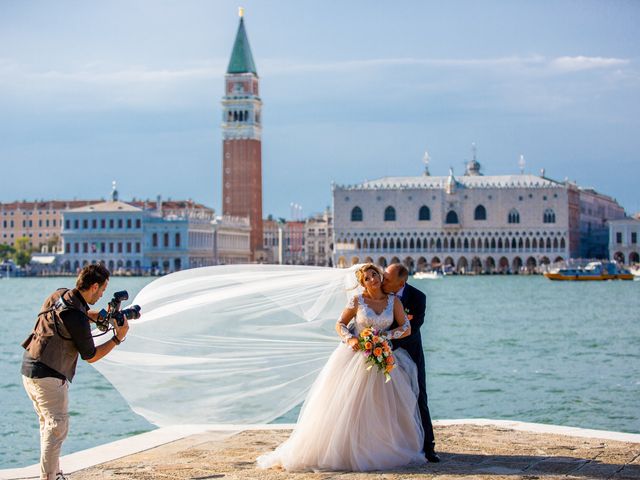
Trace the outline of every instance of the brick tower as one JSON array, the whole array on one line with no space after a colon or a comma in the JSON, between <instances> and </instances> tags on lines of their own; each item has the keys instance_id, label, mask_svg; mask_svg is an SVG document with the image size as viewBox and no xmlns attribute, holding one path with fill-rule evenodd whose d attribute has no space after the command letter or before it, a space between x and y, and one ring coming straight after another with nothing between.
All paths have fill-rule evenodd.
<instances>
[{"instance_id":1,"label":"brick tower","mask_svg":"<svg viewBox=\"0 0 640 480\"><path fill-rule=\"evenodd\" d=\"M225 77L225 94L222 101L223 113L222 133L223 137L223 215L249 217L251 226L251 250L254 261L259 257L263 242L262 209L261 140L261 110L262 104L259 94L259 80L245 29L242 9L240 9L240 20L231 57Z\"/></svg>"}]
</instances>

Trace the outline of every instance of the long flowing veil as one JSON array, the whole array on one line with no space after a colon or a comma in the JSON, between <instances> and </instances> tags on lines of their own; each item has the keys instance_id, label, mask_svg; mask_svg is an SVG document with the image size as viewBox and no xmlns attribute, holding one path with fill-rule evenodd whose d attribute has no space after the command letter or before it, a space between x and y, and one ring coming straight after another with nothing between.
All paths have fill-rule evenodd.
<instances>
[{"instance_id":1,"label":"long flowing veil","mask_svg":"<svg viewBox=\"0 0 640 480\"><path fill-rule=\"evenodd\" d=\"M117 389L136 412L158 426L185 424L242 424L271 422L300 403L331 352L339 342L334 326L356 284L352 270L297 266L259 265L235 265L192 269L165 276L147 285L132 302L142 307L142 318L130 322L130 330L126 341L105 358L93 364Z\"/></svg>"}]
</instances>

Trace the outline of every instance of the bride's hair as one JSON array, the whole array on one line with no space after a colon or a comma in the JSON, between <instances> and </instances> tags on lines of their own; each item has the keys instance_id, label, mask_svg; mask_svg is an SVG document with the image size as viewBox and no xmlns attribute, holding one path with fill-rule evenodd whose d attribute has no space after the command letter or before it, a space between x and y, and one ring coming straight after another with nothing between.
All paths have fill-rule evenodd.
<instances>
[{"instance_id":1,"label":"bride's hair","mask_svg":"<svg viewBox=\"0 0 640 480\"><path fill-rule=\"evenodd\" d=\"M379 275L382 282L383 274L382 269L378 266L372 263L366 263L356 270L355 275L357 279L359 284L364 287L364 278L367 271L372 270L376 271Z\"/></svg>"}]
</instances>

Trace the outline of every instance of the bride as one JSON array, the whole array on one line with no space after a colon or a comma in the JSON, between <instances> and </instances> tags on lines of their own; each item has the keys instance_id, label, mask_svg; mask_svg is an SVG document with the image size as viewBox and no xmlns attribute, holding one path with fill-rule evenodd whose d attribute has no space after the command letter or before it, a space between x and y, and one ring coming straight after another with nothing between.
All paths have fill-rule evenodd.
<instances>
[{"instance_id":1,"label":"bride","mask_svg":"<svg viewBox=\"0 0 640 480\"><path fill-rule=\"evenodd\" d=\"M382 272L376 265L369 263L356 270L357 280L364 289L363 294L352 296L335 327L343 342L336 348L312 386L301 410L296 427L289 438L274 451L257 458L258 467L265 468L277 466L290 471L313 470L334 470L357 471L384 470L410 464L424 463L423 442L424 435L417 406L418 387L416 365L403 349L394 350L396 367L391 374L391 380L386 384L384 374L375 368L368 370L363 352L359 351L358 334L367 327L383 330L388 339L402 338L410 334L410 323L406 318L400 299L382 292ZM355 316L355 332L351 332L348 326ZM399 328L388 331L395 318Z\"/></svg>"}]
</instances>

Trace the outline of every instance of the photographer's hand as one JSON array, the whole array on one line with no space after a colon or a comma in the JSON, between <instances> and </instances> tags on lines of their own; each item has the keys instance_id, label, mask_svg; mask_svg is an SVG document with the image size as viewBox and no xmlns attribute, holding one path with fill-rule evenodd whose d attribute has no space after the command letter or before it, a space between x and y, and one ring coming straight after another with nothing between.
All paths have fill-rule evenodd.
<instances>
[{"instance_id":1,"label":"photographer's hand","mask_svg":"<svg viewBox=\"0 0 640 480\"><path fill-rule=\"evenodd\" d=\"M124 322L122 326L118 326L117 323L114 327L114 335L118 340L120 342L124 341L125 338L129 329L128 321L126 317L127 316L123 316Z\"/></svg>"}]
</instances>

